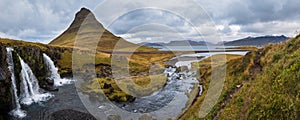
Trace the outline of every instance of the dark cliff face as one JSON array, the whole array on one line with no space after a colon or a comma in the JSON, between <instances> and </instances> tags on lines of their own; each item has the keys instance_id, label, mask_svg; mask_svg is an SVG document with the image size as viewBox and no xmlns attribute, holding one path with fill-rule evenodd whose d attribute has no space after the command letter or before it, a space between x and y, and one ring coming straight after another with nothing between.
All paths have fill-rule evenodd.
<instances>
[{"instance_id":1,"label":"dark cliff face","mask_svg":"<svg viewBox=\"0 0 300 120\"><path fill-rule=\"evenodd\" d=\"M0 70L0 104L0 119L8 119L7 111L8 113L12 107L12 94L11 85L10 74L8 70L8 66L6 60L6 48L2 46L0 46L0 65L1 63Z\"/></svg>"}]
</instances>

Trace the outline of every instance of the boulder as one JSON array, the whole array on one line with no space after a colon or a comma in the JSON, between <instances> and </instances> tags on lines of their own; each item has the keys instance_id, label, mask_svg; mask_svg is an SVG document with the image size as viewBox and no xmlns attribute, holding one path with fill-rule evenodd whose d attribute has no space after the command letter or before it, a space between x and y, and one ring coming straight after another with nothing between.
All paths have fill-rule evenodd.
<instances>
[{"instance_id":1,"label":"boulder","mask_svg":"<svg viewBox=\"0 0 300 120\"><path fill-rule=\"evenodd\" d=\"M104 84L103 88L105 89L109 89L108 88L112 87L111 84L104 83Z\"/></svg>"},{"instance_id":2,"label":"boulder","mask_svg":"<svg viewBox=\"0 0 300 120\"><path fill-rule=\"evenodd\" d=\"M47 77L46 79L46 83L49 85L54 85L54 79L49 78Z\"/></svg>"}]
</instances>

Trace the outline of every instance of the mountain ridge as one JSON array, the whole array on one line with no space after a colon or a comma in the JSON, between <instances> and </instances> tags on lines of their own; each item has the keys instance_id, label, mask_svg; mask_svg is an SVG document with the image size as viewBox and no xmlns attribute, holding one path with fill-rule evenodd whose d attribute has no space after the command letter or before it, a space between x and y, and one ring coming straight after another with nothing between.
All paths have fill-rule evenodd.
<instances>
[{"instance_id":1,"label":"mountain ridge","mask_svg":"<svg viewBox=\"0 0 300 120\"><path fill-rule=\"evenodd\" d=\"M177 40L171 41L167 43L159 42L144 42L138 43L139 45L152 46L184 46L188 45L195 46L216 46L220 45L231 46L264 46L270 43L272 43L276 44L282 42L283 42L289 39L290 38L283 35L279 36L273 36L267 35L265 36L252 37L250 36L248 37L235 40L229 41L220 42L215 44L210 42L204 41L185 40Z\"/></svg>"},{"instance_id":2,"label":"mountain ridge","mask_svg":"<svg viewBox=\"0 0 300 120\"><path fill-rule=\"evenodd\" d=\"M288 38L289 40L289 38L283 35L279 36L275 36L265 35L267 36L251 37L250 36L245 38L244 38L231 41L227 41L223 43L224 45L229 46L262 46L266 45L270 43L276 43L274 44L286 41Z\"/></svg>"}]
</instances>

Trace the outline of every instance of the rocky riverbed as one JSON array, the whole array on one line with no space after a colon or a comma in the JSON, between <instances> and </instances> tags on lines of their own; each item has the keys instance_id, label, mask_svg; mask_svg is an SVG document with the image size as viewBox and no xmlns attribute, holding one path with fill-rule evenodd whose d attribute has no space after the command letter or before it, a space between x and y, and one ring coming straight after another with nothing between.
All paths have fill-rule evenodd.
<instances>
[{"instance_id":1,"label":"rocky riverbed","mask_svg":"<svg viewBox=\"0 0 300 120\"><path fill-rule=\"evenodd\" d=\"M25 111L27 111L27 116L21 120L79 120L80 118L87 120L96 120L91 114L90 115L81 101L77 94L76 88L74 84L68 84L70 85L66 85L59 88L59 91L51 93L55 96L49 100L45 102L41 102L33 104L29 106L22 106ZM15 118L11 118L14 120L20 120L22 119Z\"/></svg>"}]
</instances>

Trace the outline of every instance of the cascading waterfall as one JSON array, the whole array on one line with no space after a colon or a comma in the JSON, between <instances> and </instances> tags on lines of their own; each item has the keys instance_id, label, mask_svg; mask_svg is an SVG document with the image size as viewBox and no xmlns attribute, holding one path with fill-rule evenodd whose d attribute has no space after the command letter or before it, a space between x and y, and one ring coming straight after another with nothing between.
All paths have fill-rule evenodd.
<instances>
[{"instance_id":1,"label":"cascading waterfall","mask_svg":"<svg viewBox=\"0 0 300 120\"><path fill-rule=\"evenodd\" d=\"M26 111L22 110L21 107L20 103L23 104L28 105L32 105L30 104L39 102L43 101L46 101L53 97L53 95L49 93L40 93L40 89L37 78L35 76L29 66L23 60L20 56L18 56L20 61L21 67L21 73L20 77L21 77L20 93L20 97L19 99L18 93L18 89L16 85L16 82L14 72L15 74L14 67L14 63L12 53L13 49L8 47L7 50L7 58L8 68L11 74L12 85L13 91L13 96L15 101L14 101L16 106L15 107L10 113L11 115L19 118L23 118L26 117Z\"/></svg>"},{"instance_id":2,"label":"cascading waterfall","mask_svg":"<svg viewBox=\"0 0 300 120\"><path fill-rule=\"evenodd\" d=\"M34 75L32 71L29 66L25 63L21 57L19 57L22 69L21 72L22 83L21 84L21 103L27 105L29 105L35 102L46 101L52 97L53 97L53 95L49 93L40 93L39 91L40 89L37 78Z\"/></svg>"},{"instance_id":3,"label":"cascading waterfall","mask_svg":"<svg viewBox=\"0 0 300 120\"><path fill-rule=\"evenodd\" d=\"M21 106L19 102L19 98L17 94L17 89L15 77L14 72L14 64L12 54L13 49L11 48L6 48L7 52L7 58L8 68L11 74L11 78L13 91L13 94L15 102L16 108L15 108L9 113L12 115L19 118L22 118L26 116L26 114L24 110L21 110Z\"/></svg>"},{"instance_id":4,"label":"cascading waterfall","mask_svg":"<svg viewBox=\"0 0 300 120\"><path fill-rule=\"evenodd\" d=\"M44 61L46 65L48 72L49 70L50 75L47 76L52 80L54 80L54 85L57 86L61 86L65 84L71 84L72 82L72 80L66 79L64 78L63 80L58 73L58 69L59 68L55 67L54 63L49 56L48 56L44 53L43 52Z\"/></svg>"}]
</instances>

